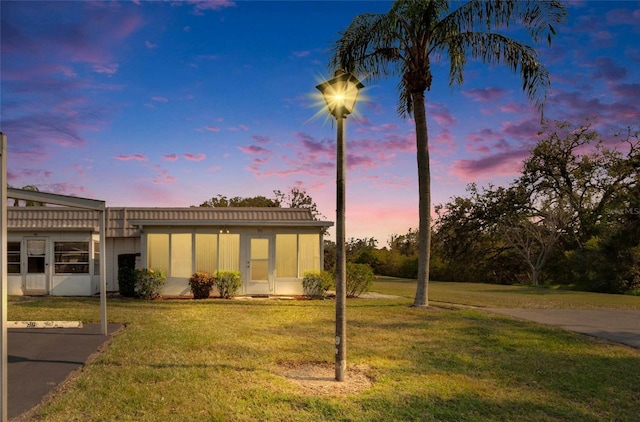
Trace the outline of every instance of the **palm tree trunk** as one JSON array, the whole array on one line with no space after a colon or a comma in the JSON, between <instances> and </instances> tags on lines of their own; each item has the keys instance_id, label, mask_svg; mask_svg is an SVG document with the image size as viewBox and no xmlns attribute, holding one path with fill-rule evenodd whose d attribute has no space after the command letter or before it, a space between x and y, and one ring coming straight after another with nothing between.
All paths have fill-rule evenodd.
<instances>
[{"instance_id":1,"label":"palm tree trunk","mask_svg":"<svg viewBox=\"0 0 640 422\"><path fill-rule=\"evenodd\" d=\"M413 104L416 133L418 176L419 206L419 231L418 235L419 251L417 283L417 288L413 306L416 307L424 307L428 306L428 290L431 236L431 200L430 177L430 169L426 115L424 91L411 93Z\"/></svg>"}]
</instances>

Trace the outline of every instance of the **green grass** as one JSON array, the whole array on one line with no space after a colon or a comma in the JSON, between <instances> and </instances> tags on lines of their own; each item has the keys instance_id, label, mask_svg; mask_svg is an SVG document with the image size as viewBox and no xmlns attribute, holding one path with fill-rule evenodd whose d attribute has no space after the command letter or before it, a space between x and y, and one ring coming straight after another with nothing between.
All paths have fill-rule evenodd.
<instances>
[{"instance_id":1,"label":"green grass","mask_svg":"<svg viewBox=\"0 0 640 422\"><path fill-rule=\"evenodd\" d=\"M429 301L438 304L457 304L485 308L526 308L549 309L553 308L572 309L603 309L640 310L640 296L616 295L553 289L545 287L513 286L476 283L430 282L429 287ZM383 277L379 277L374 285L373 291L413 299L415 292L416 280Z\"/></svg>"},{"instance_id":2,"label":"green grass","mask_svg":"<svg viewBox=\"0 0 640 422\"><path fill-rule=\"evenodd\" d=\"M126 329L114 338L110 346L40 412L39 418L46 421L190 421L272 421L434 421L438 420L501 421L567 421L636 420L640 409L640 351L588 337L473 309L415 309L410 307L412 293L398 299L353 299L348 301L348 365L362 367L374 384L358 394L310 396L280 375L283 367L318 363L333 364L334 301L222 301L145 301L109 299L109 321L126 323ZM98 322L101 317L97 298L47 298L28 301L10 301L9 320L70 319ZM473 288L470 292L447 283L432 284L431 299L447 302L458 294L473 305L494 294L517 303L545 298L517 288L501 293L502 286L462 285ZM402 281L382 280L374 285L374 291L398 294L411 287ZM600 298L591 306L602 307Z\"/></svg>"}]
</instances>

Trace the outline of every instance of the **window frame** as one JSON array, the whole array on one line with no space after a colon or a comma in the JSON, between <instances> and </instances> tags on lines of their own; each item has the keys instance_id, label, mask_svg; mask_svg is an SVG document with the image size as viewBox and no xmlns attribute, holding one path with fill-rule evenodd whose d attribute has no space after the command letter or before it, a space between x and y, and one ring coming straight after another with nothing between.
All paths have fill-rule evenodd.
<instances>
[{"instance_id":1,"label":"window frame","mask_svg":"<svg viewBox=\"0 0 640 422\"><path fill-rule=\"evenodd\" d=\"M54 275L90 275L90 258L91 254L89 241L67 240L56 240L54 243ZM58 250L59 245L70 245L82 245L86 248L81 250ZM66 271L68 268L78 267L82 271ZM67 257L70 261L61 260L62 257ZM63 266L64 272L58 269ZM75 256L77 260L73 261ZM85 260L80 260L79 259L85 258Z\"/></svg>"},{"instance_id":2,"label":"window frame","mask_svg":"<svg viewBox=\"0 0 640 422\"><path fill-rule=\"evenodd\" d=\"M7 275L18 274L22 274L22 241L7 241ZM12 246L16 245L18 246L17 250L12 250ZM17 261L12 261L10 257L17 257ZM11 269L17 267L17 271L12 271Z\"/></svg>"}]
</instances>

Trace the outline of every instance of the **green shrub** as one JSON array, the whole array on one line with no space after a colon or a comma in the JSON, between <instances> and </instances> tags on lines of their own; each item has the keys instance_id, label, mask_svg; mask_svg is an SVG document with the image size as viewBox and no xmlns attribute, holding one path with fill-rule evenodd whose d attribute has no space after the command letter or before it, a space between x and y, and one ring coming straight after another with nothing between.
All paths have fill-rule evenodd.
<instances>
[{"instance_id":1,"label":"green shrub","mask_svg":"<svg viewBox=\"0 0 640 422\"><path fill-rule=\"evenodd\" d=\"M375 278L373 271L368 264L347 263L346 280L346 293L347 297L358 297L363 293L368 292Z\"/></svg>"},{"instance_id":2,"label":"green shrub","mask_svg":"<svg viewBox=\"0 0 640 422\"><path fill-rule=\"evenodd\" d=\"M135 269L135 262L137 254L120 254L118 257L118 286L120 295L124 297L135 297L135 282L136 278Z\"/></svg>"},{"instance_id":3,"label":"green shrub","mask_svg":"<svg viewBox=\"0 0 640 422\"><path fill-rule=\"evenodd\" d=\"M216 279L205 272L196 272L189 278L189 284L194 297L194 299L205 299L209 297L210 293Z\"/></svg>"},{"instance_id":4,"label":"green shrub","mask_svg":"<svg viewBox=\"0 0 640 422\"><path fill-rule=\"evenodd\" d=\"M335 283L332 274L326 271L306 271L304 275L302 282L305 296L312 299L319 299L323 298L327 291L333 287Z\"/></svg>"},{"instance_id":5,"label":"green shrub","mask_svg":"<svg viewBox=\"0 0 640 422\"><path fill-rule=\"evenodd\" d=\"M220 294L220 297L228 299L234 297L237 293L240 288L241 284L241 276L240 272L236 271L231 271L225 270L223 271L217 271L215 277L215 283Z\"/></svg>"},{"instance_id":6,"label":"green shrub","mask_svg":"<svg viewBox=\"0 0 640 422\"><path fill-rule=\"evenodd\" d=\"M166 277L163 270L145 268L136 270L135 275L135 293L136 297L144 299L154 299L160 297L162 287L166 282Z\"/></svg>"}]
</instances>

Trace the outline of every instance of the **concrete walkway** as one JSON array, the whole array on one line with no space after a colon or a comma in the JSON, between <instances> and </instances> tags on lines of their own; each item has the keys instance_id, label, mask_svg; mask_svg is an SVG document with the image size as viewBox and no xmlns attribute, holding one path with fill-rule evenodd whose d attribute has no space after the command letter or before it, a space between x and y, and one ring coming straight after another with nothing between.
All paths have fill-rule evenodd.
<instances>
[{"instance_id":1,"label":"concrete walkway","mask_svg":"<svg viewBox=\"0 0 640 422\"><path fill-rule=\"evenodd\" d=\"M637 348L640 348L640 311L630 310L574 310L552 309L508 309L492 308L487 310L493 312L540 323L559 327L575 332L605 339Z\"/></svg>"}]
</instances>

